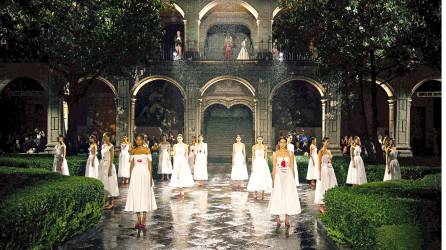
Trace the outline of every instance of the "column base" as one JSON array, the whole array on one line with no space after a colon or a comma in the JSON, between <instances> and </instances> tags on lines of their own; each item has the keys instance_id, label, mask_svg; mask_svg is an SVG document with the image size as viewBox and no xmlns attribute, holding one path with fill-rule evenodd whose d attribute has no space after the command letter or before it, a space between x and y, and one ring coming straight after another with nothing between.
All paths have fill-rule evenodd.
<instances>
[{"instance_id":1,"label":"column base","mask_svg":"<svg viewBox=\"0 0 446 250\"><path fill-rule=\"evenodd\" d=\"M330 148L330 150L333 156L342 156L343 154L341 148L337 147L335 148Z\"/></svg>"},{"instance_id":2,"label":"column base","mask_svg":"<svg viewBox=\"0 0 446 250\"><path fill-rule=\"evenodd\" d=\"M44 151L46 153L50 154L54 154L54 149L56 145L56 143L48 143L45 148Z\"/></svg>"},{"instance_id":3,"label":"column base","mask_svg":"<svg viewBox=\"0 0 446 250\"><path fill-rule=\"evenodd\" d=\"M398 156L399 157L413 157L413 154L410 147L408 148L409 147L399 148L397 146Z\"/></svg>"}]
</instances>

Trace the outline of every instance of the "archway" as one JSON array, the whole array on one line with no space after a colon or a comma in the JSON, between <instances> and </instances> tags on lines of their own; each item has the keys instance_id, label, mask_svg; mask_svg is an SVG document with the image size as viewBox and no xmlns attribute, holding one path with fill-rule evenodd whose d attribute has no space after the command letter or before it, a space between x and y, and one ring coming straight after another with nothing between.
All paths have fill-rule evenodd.
<instances>
[{"instance_id":1,"label":"archway","mask_svg":"<svg viewBox=\"0 0 446 250\"><path fill-rule=\"evenodd\" d=\"M135 129L130 133L142 133L159 138L162 133L171 133L174 135L187 132L185 128L185 92L181 85L176 81L168 77L160 76L152 76L142 80L135 85L132 90L131 125L130 127Z\"/></svg>"},{"instance_id":2,"label":"archway","mask_svg":"<svg viewBox=\"0 0 446 250\"><path fill-rule=\"evenodd\" d=\"M78 83L70 88L70 93L68 102L68 134L72 144L70 149L73 153L82 152L87 152L88 148L87 140L90 134L96 134L100 139L103 133L108 132L112 133L114 142L116 134L116 117L117 115L115 99L117 98L117 93L115 88L112 83L101 77L93 79L89 78L80 79Z\"/></svg>"},{"instance_id":3,"label":"archway","mask_svg":"<svg viewBox=\"0 0 446 250\"><path fill-rule=\"evenodd\" d=\"M276 85L272 90L270 98L271 108L272 112L271 116L272 122L272 137L273 143L277 141L280 136L285 136L289 133L292 133L299 137L297 141L298 145L302 151L308 150L308 141L309 137L316 137L320 140L324 135L324 114L325 112L323 103L325 100L325 91L321 84L311 79L303 78L296 78L292 79L288 79Z\"/></svg>"},{"instance_id":4,"label":"archway","mask_svg":"<svg viewBox=\"0 0 446 250\"><path fill-rule=\"evenodd\" d=\"M188 46L187 43L188 41L185 32L185 23L184 16L185 14L181 7L176 4L174 4L168 8L164 8L160 13L162 24L164 31L163 36L161 40L161 60L172 60L176 58L174 58L175 46L175 41L178 30L181 34L182 46L182 52L184 55L184 52Z\"/></svg>"},{"instance_id":5,"label":"archway","mask_svg":"<svg viewBox=\"0 0 446 250\"><path fill-rule=\"evenodd\" d=\"M230 162L232 151L232 145L235 141L236 134L241 134L242 140L246 146L246 151L249 158L250 156L250 149L254 141L253 112L248 106L241 104L237 104L230 107L227 107L221 104L215 103L207 107L204 112L204 127L203 131L208 144L209 158L212 160L222 159Z\"/></svg>"},{"instance_id":6,"label":"archway","mask_svg":"<svg viewBox=\"0 0 446 250\"><path fill-rule=\"evenodd\" d=\"M43 151L47 142L46 138L47 126L48 95L42 85L33 79L26 77L20 77L7 84L0 94L0 114L4 119L2 122L2 133L0 133L0 151L9 152L25 152L32 148L36 148L37 152ZM15 147L17 139L19 143L19 147ZM37 137L36 129L41 134Z\"/></svg>"},{"instance_id":7,"label":"archway","mask_svg":"<svg viewBox=\"0 0 446 250\"><path fill-rule=\"evenodd\" d=\"M341 137L356 136L367 137L367 132L365 128L365 120L363 119L364 113L369 111L363 109L362 98L368 98L361 94L361 89L359 85L355 85L350 91L347 99L342 108L341 119L343 121L341 124ZM395 138L395 117L396 105L395 92L391 85L382 81L377 81L378 86L376 96L377 133L378 138L382 138L386 137Z\"/></svg>"},{"instance_id":8,"label":"archway","mask_svg":"<svg viewBox=\"0 0 446 250\"><path fill-rule=\"evenodd\" d=\"M412 89L411 94L412 101L411 108L410 134L412 150L415 156L441 156L441 84L440 80L434 80L428 79L419 83Z\"/></svg>"}]
</instances>

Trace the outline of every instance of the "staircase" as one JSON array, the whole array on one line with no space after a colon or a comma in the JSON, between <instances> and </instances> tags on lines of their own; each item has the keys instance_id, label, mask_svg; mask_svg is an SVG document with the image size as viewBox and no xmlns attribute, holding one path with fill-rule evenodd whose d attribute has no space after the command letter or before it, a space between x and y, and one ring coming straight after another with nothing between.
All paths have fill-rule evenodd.
<instances>
[{"instance_id":1,"label":"staircase","mask_svg":"<svg viewBox=\"0 0 446 250\"><path fill-rule=\"evenodd\" d=\"M240 134L242 138L242 142L245 143L247 156L251 158L251 148L254 141L253 136L252 120L248 118L219 117L218 117L213 117L206 121L205 128L205 140L208 144L208 159L210 162L229 163L231 162L232 148L236 135Z\"/></svg>"}]
</instances>

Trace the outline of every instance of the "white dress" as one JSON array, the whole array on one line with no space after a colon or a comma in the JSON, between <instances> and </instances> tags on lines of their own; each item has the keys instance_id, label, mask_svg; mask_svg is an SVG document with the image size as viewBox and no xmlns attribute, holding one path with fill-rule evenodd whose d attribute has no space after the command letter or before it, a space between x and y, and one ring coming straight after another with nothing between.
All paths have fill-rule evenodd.
<instances>
[{"instance_id":1,"label":"white dress","mask_svg":"<svg viewBox=\"0 0 446 250\"><path fill-rule=\"evenodd\" d=\"M158 174L171 174L172 172L172 166L170 154L169 150L170 148L170 144L168 143L162 143L158 145L160 146L159 153L158 172Z\"/></svg>"},{"instance_id":2,"label":"white dress","mask_svg":"<svg viewBox=\"0 0 446 250\"><path fill-rule=\"evenodd\" d=\"M249 60L249 54L246 48L246 42L244 39L241 43L241 49L238 55L237 60Z\"/></svg>"},{"instance_id":3,"label":"white dress","mask_svg":"<svg viewBox=\"0 0 446 250\"><path fill-rule=\"evenodd\" d=\"M327 190L336 186L337 186L337 181L333 167L331 163L331 157L332 159L331 153L329 154L325 154L322 156L321 163L321 176L320 181L318 177L316 184L315 194L315 198L314 202L317 204L324 204L324 201L323 201L325 193Z\"/></svg>"},{"instance_id":4,"label":"white dress","mask_svg":"<svg viewBox=\"0 0 446 250\"><path fill-rule=\"evenodd\" d=\"M189 152L188 159L189 167L191 168L191 172L193 172L195 159L196 144L194 144L189 146Z\"/></svg>"},{"instance_id":5,"label":"white dress","mask_svg":"<svg viewBox=\"0 0 446 250\"><path fill-rule=\"evenodd\" d=\"M207 143L202 143L201 145L199 144L196 145L196 152L194 170L194 179L197 180L206 180L208 179L207 166Z\"/></svg>"},{"instance_id":6,"label":"white dress","mask_svg":"<svg viewBox=\"0 0 446 250\"><path fill-rule=\"evenodd\" d=\"M314 180L318 179L318 158L317 147L314 147L314 149L310 157L308 165L306 180ZM314 162L310 159L312 158L314 161Z\"/></svg>"},{"instance_id":7,"label":"white dress","mask_svg":"<svg viewBox=\"0 0 446 250\"><path fill-rule=\"evenodd\" d=\"M93 153L93 149L91 145L88 150L89 150L89 155L87 160L86 167L85 176L87 177L96 178L96 179L98 178L99 166L99 161L97 157L97 151L94 155Z\"/></svg>"},{"instance_id":8,"label":"white dress","mask_svg":"<svg viewBox=\"0 0 446 250\"><path fill-rule=\"evenodd\" d=\"M396 180L401 179L401 171L399 163L397 159L398 152L396 150L392 150L391 152L390 150L388 157L389 162L386 166L384 177L384 181L392 180ZM388 169L390 165L391 170L390 173L390 175Z\"/></svg>"},{"instance_id":9,"label":"white dress","mask_svg":"<svg viewBox=\"0 0 446 250\"><path fill-rule=\"evenodd\" d=\"M124 143L120 145L120 149L121 149L119 156L119 162L118 177L129 178L130 176L130 156L129 152L130 146L129 144L124 144Z\"/></svg>"},{"instance_id":10,"label":"white dress","mask_svg":"<svg viewBox=\"0 0 446 250\"><path fill-rule=\"evenodd\" d=\"M301 208L298 195L297 188L295 184L290 166L290 157L288 156L285 157L277 156L276 160L274 185L268 207L269 212L274 215L295 215L301 213Z\"/></svg>"},{"instance_id":11,"label":"white dress","mask_svg":"<svg viewBox=\"0 0 446 250\"><path fill-rule=\"evenodd\" d=\"M105 192L106 193L108 197L115 197L119 196L118 182L117 178L115 165L112 162L112 175L108 177L109 168L111 159L110 158L110 149L114 149L112 144L109 145L103 144L101 148L101 152L102 158L99 164L99 179L103 183Z\"/></svg>"},{"instance_id":12,"label":"white dress","mask_svg":"<svg viewBox=\"0 0 446 250\"><path fill-rule=\"evenodd\" d=\"M130 182L127 197L125 208L125 211L140 212L148 212L157 209L154 192L153 189L153 185L150 185L152 178L148 165L149 161L152 161L152 158L150 154L138 154L136 155L132 155L131 158L134 162L133 170L132 170Z\"/></svg>"},{"instance_id":13,"label":"white dress","mask_svg":"<svg viewBox=\"0 0 446 250\"><path fill-rule=\"evenodd\" d=\"M353 154L353 158L350 162L346 183L349 184L361 185L362 184L367 183L367 179L363 160L361 156L361 147L357 145L354 148ZM354 160L355 167L353 167L353 162Z\"/></svg>"},{"instance_id":14,"label":"white dress","mask_svg":"<svg viewBox=\"0 0 446 250\"><path fill-rule=\"evenodd\" d=\"M295 182L296 186L299 186L300 185L299 180L297 165L297 160L295 156L294 159L294 166L295 178ZM294 153L295 149L293 144L288 144L287 147L288 151L294 155Z\"/></svg>"},{"instance_id":15,"label":"white dress","mask_svg":"<svg viewBox=\"0 0 446 250\"><path fill-rule=\"evenodd\" d=\"M234 146L235 154L234 152L234 157L232 165L231 179L236 181L239 180L246 180L249 178L244 155L243 152L243 144L239 143L241 144L235 144Z\"/></svg>"},{"instance_id":16,"label":"white dress","mask_svg":"<svg viewBox=\"0 0 446 250\"><path fill-rule=\"evenodd\" d=\"M53 172L57 172L63 175L69 176L70 175L69 172L67 161L65 157L63 157L65 146L58 143L55 147L54 150L54 151ZM61 166L61 168L59 171L56 167Z\"/></svg>"},{"instance_id":17,"label":"white dress","mask_svg":"<svg viewBox=\"0 0 446 250\"><path fill-rule=\"evenodd\" d=\"M267 193L271 193L272 187L272 180L270 170L267 162L265 158L264 149L255 149L255 157L252 163L252 170L247 187L247 192L263 191Z\"/></svg>"},{"instance_id":18,"label":"white dress","mask_svg":"<svg viewBox=\"0 0 446 250\"><path fill-rule=\"evenodd\" d=\"M175 153L174 158L173 170L169 186L174 187L190 187L194 186L194 181L185 155L187 149L185 144L175 144L173 148Z\"/></svg>"}]
</instances>

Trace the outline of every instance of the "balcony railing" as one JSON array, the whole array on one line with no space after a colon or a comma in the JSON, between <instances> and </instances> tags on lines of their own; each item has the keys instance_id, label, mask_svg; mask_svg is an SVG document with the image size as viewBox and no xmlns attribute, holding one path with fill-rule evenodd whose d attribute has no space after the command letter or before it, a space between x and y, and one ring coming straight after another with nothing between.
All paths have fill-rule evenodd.
<instances>
[{"instance_id":1,"label":"balcony railing","mask_svg":"<svg viewBox=\"0 0 446 250\"><path fill-rule=\"evenodd\" d=\"M184 51L181 57L178 56L175 49L174 44L160 44L160 60L165 61L183 60L196 61L281 61L313 63L312 57L305 53L294 51L282 51L275 46L270 42L262 42L251 44L246 47L249 55L248 59L239 60L238 56L241 49L239 44L232 47L232 52L230 56L225 55L225 51L223 46L210 46L212 45L199 46L198 41L188 41L186 44L186 51Z\"/></svg>"}]
</instances>

